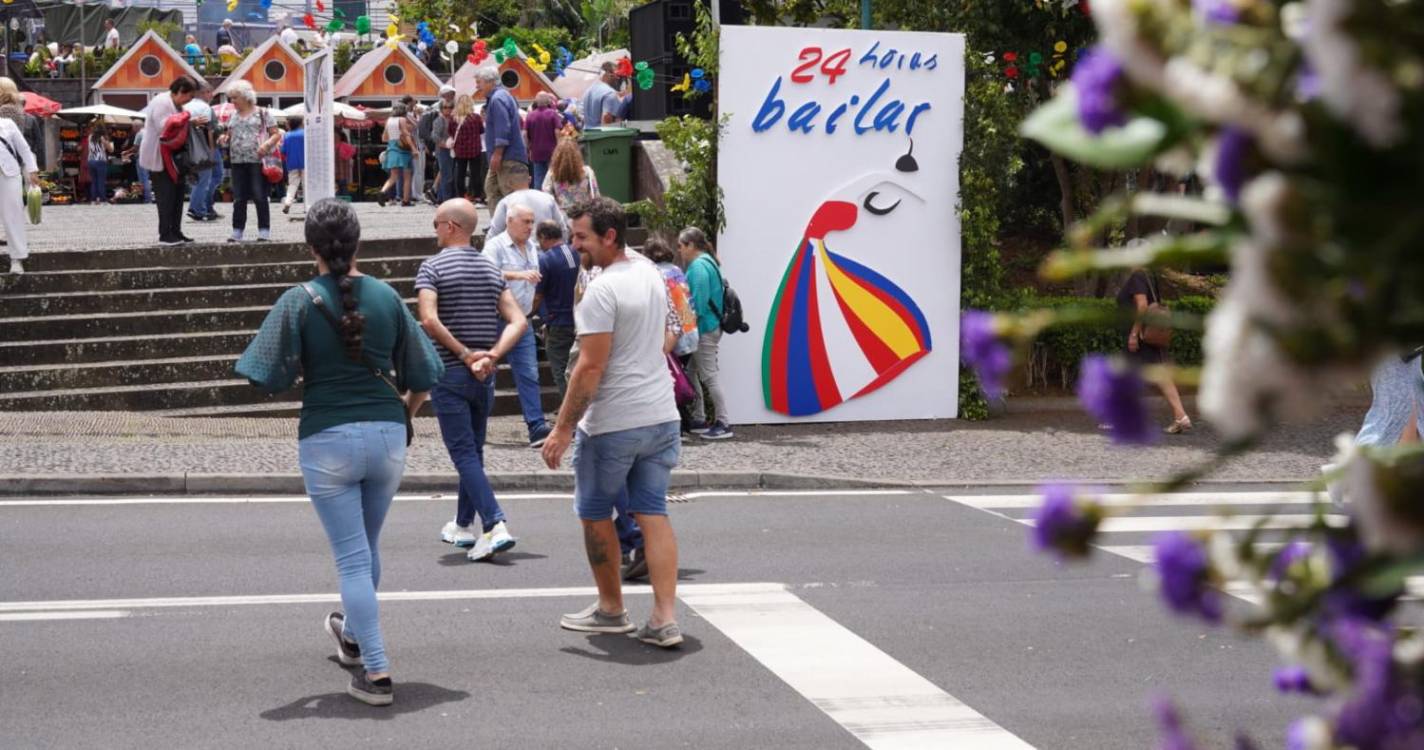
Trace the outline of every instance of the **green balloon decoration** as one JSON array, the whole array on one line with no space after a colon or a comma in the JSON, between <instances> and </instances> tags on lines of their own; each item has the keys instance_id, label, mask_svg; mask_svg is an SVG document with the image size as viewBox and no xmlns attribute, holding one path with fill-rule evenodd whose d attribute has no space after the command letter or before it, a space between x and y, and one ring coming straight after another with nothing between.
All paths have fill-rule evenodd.
<instances>
[{"instance_id":1,"label":"green balloon decoration","mask_svg":"<svg viewBox=\"0 0 1424 750\"><path fill-rule=\"evenodd\" d=\"M646 90L650 89L653 85L655 77L655 72L650 68L646 62L642 61L635 64L635 78L640 89Z\"/></svg>"},{"instance_id":2,"label":"green balloon decoration","mask_svg":"<svg viewBox=\"0 0 1424 750\"><path fill-rule=\"evenodd\" d=\"M339 19L334 19L328 23L325 28L327 32L335 33L341 31L345 25L343 21Z\"/></svg>"},{"instance_id":3,"label":"green balloon decoration","mask_svg":"<svg viewBox=\"0 0 1424 750\"><path fill-rule=\"evenodd\" d=\"M497 64L502 64L505 60L507 55L504 48L498 48L493 52L493 56Z\"/></svg>"},{"instance_id":4,"label":"green balloon decoration","mask_svg":"<svg viewBox=\"0 0 1424 750\"><path fill-rule=\"evenodd\" d=\"M519 53L518 47L515 41L512 37L506 37L501 48L505 58L517 58Z\"/></svg>"},{"instance_id":5,"label":"green balloon decoration","mask_svg":"<svg viewBox=\"0 0 1424 750\"><path fill-rule=\"evenodd\" d=\"M371 31L371 18L365 14L357 17L355 24L355 29L358 35L368 35Z\"/></svg>"}]
</instances>

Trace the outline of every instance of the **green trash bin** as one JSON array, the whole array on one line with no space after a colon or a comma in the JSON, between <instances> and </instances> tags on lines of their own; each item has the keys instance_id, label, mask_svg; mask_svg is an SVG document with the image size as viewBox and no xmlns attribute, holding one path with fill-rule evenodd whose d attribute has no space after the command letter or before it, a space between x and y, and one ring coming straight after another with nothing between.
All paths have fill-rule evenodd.
<instances>
[{"instance_id":1,"label":"green trash bin","mask_svg":"<svg viewBox=\"0 0 1424 750\"><path fill-rule=\"evenodd\" d=\"M593 168L598 181L600 194L625 203L631 202L633 198L632 181L632 144L638 133L637 129L605 127L585 130L580 139L586 163Z\"/></svg>"}]
</instances>

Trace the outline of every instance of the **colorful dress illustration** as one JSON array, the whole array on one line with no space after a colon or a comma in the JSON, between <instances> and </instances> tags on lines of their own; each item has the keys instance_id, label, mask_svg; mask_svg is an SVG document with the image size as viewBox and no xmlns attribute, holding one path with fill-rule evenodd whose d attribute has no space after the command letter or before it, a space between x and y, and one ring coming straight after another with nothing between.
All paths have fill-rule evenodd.
<instances>
[{"instance_id":1,"label":"colorful dress illustration","mask_svg":"<svg viewBox=\"0 0 1424 750\"><path fill-rule=\"evenodd\" d=\"M893 212L900 202L881 208L873 203L880 193L871 191L861 205L840 200L826 201L815 211L788 266L773 301L764 341L762 362L764 399L768 409L789 416L813 415L869 393L891 381L931 351L930 329L919 307L901 288L866 266L834 252L835 234L855 227L863 209L878 218ZM902 159L899 170L908 172Z\"/></svg>"}]
</instances>

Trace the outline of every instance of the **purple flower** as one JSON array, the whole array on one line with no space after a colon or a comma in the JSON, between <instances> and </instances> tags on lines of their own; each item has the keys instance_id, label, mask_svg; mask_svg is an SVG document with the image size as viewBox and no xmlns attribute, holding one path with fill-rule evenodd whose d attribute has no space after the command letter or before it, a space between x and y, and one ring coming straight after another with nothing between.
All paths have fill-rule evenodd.
<instances>
[{"instance_id":1,"label":"purple flower","mask_svg":"<svg viewBox=\"0 0 1424 750\"><path fill-rule=\"evenodd\" d=\"M1308 557L1313 548L1310 542L1298 539L1283 547L1277 554L1270 567L1268 575L1271 579L1278 581L1286 576L1290 569L1295 563Z\"/></svg>"},{"instance_id":2,"label":"purple flower","mask_svg":"<svg viewBox=\"0 0 1424 750\"><path fill-rule=\"evenodd\" d=\"M1121 64L1109 53L1100 46L1094 46L1081 55L1073 70L1072 81L1076 90L1078 113L1081 125L1091 133L1097 134L1109 127L1125 124L1127 119L1117 100L1118 90L1123 80L1123 70Z\"/></svg>"},{"instance_id":3,"label":"purple flower","mask_svg":"<svg viewBox=\"0 0 1424 750\"><path fill-rule=\"evenodd\" d=\"M1000 397L1003 391L1003 381L1012 364L1012 353L999 335L993 314L979 310L964 310L961 319L961 359L974 370L985 396L992 399Z\"/></svg>"},{"instance_id":4,"label":"purple flower","mask_svg":"<svg viewBox=\"0 0 1424 750\"><path fill-rule=\"evenodd\" d=\"M1288 666L1276 669L1273 675L1273 680L1277 690L1283 693L1315 694L1316 690L1312 684L1308 672L1301 666Z\"/></svg>"},{"instance_id":5,"label":"purple flower","mask_svg":"<svg viewBox=\"0 0 1424 750\"><path fill-rule=\"evenodd\" d=\"M1207 23L1216 24L1234 24L1240 19L1240 11L1231 0L1193 0L1193 6L1196 11Z\"/></svg>"},{"instance_id":6,"label":"purple flower","mask_svg":"<svg viewBox=\"0 0 1424 750\"><path fill-rule=\"evenodd\" d=\"M1162 596L1173 611L1183 614L1196 614L1214 624L1221 619L1221 604L1218 592L1209 585L1207 555L1202 546L1184 531L1171 531L1158 534L1154 540L1156 564Z\"/></svg>"},{"instance_id":7,"label":"purple flower","mask_svg":"<svg viewBox=\"0 0 1424 750\"><path fill-rule=\"evenodd\" d=\"M1101 508L1097 503L1090 500L1081 501L1077 500L1077 488L1067 484L1048 484L1039 488L1044 499L1034 518L1035 523L1030 532L1031 543L1037 550L1054 551L1062 558L1086 556L1101 519Z\"/></svg>"},{"instance_id":8,"label":"purple flower","mask_svg":"<svg viewBox=\"0 0 1424 750\"><path fill-rule=\"evenodd\" d=\"M1331 584L1324 596L1324 609L1328 617L1361 618L1378 622L1391 612L1404 592L1402 585L1390 593L1377 597L1368 597L1353 587L1350 577L1367 559L1367 553L1352 526L1326 538L1326 547L1330 554L1331 564Z\"/></svg>"},{"instance_id":9,"label":"purple flower","mask_svg":"<svg viewBox=\"0 0 1424 750\"><path fill-rule=\"evenodd\" d=\"M1119 358L1093 354L1082 359L1078 387L1078 398L1085 410L1101 423L1108 425L1110 438L1117 444L1146 444L1151 442L1156 434L1152 427L1144 400L1145 384L1138 371Z\"/></svg>"},{"instance_id":10,"label":"purple flower","mask_svg":"<svg viewBox=\"0 0 1424 750\"><path fill-rule=\"evenodd\" d=\"M1230 202L1234 204L1239 201L1241 190L1247 179L1247 160L1254 144L1254 139L1248 131L1232 126L1223 129L1219 135L1214 170L1217 183L1221 186Z\"/></svg>"},{"instance_id":11,"label":"purple flower","mask_svg":"<svg viewBox=\"0 0 1424 750\"><path fill-rule=\"evenodd\" d=\"M1153 710L1161 736L1157 746L1158 750L1194 750L1195 745L1185 731L1182 725L1179 713L1173 703L1167 698L1159 696L1153 699Z\"/></svg>"},{"instance_id":12,"label":"purple flower","mask_svg":"<svg viewBox=\"0 0 1424 750\"><path fill-rule=\"evenodd\" d=\"M1353 692L1347 701L1341 705L1336 720L1336 740L1343 745L1364 748L1418 747L1424 739L1424 709L1414 691L1395 674L1393 662L1393 630L1365 620L1346 618L1331 624L1330 636L1337 649L1350 662Z\"/></svg>"}]
</instances>

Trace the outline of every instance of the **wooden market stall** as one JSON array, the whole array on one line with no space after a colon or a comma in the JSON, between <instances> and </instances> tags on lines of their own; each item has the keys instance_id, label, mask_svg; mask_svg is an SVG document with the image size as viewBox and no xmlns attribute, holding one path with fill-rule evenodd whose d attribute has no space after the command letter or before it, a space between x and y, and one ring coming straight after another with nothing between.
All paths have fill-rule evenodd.
<instances>
[{"instance_id":1,"label":"wooden market stall","mask_svg":"<svg viewBox=\"0 0 1424 750\"><path fill-rule=\"evenodd\" d=\"M239 79L250 82L257 94L260 105L280 109L300 103L304 97L305 73L302 57L278 36L273 35L251 52L214 92L223 96Z\"/></svg>"},{"instance_id":2,"label":"wooden market stall","mask_svg":"<svg viewBox=\"0 0 1424 750\"><path fill-rule=\"evenodd\" d=\"M528 64L526 57L521 52L519 56L508 58L498 66L501 82L522 106L527 107L531 104L538 93L546 92L558 98L558 94L552 81L544 74L536 70ZM481 67L487 67L493 64L493 60L487 60L478 65L468 61L457 70L450 82L459 95L469 95L482 105L483 101L476 92L475 72Z\"/></svg>"},{"instance_id":3,"label":"wooden market stall","mask_svg":"<svg viewBox=\"0 0 1424 750\"><path fill-rule=\"evenodd\" d=\"M407 93L423 103L437 98L442 81L403 44L393 48L381 45L357 59L352 66L336 83L333 89L334 98L346 100L350 104L373 110L370 129L352 133L352 144L357 147L356 168L353 177L362 195L368 197L384 182L386 175L379 165L379 155L385 148L382 134L385 121L384 111Z\"/></svg>"},{"instance_id":4,"label":"wooden market stall","mask_svg":"<svg viewBox=\"0 0 1424 750\"><path fill-rule=\"evenodd\" d=\"M170 84L180 75L188 75L201 84L205 82L204 76L186 62L180 54L170 46L156 32L149 30L90 88L98 97L98 102L134 110L143 110L154 96L167 91Z\"/></svg>"}]
</instances>

